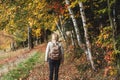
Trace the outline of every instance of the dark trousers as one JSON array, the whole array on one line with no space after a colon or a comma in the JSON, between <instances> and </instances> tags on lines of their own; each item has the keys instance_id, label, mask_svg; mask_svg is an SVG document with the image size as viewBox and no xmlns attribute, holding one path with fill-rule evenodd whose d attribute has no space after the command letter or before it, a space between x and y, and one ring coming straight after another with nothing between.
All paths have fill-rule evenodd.
<instances>
[{"instance_id":1,"label":"dark trousers","mask_svg":"<svg viewBox=\"0 0 120 80\"><path fill-rule=\"evenodd\" d=\"M54 76L54 80L58 80L58 75L60 63L60 60L53 60L49 59L49 67L50 71L49 80L53 80L53 76Z\"/></svg>"}]
</instances>

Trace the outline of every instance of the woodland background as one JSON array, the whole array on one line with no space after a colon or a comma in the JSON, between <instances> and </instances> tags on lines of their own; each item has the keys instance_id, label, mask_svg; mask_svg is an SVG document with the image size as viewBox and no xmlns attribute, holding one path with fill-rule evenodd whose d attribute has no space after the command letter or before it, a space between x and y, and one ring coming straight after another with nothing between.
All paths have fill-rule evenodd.
<instances>
[{"instance_id":1,"label":"woodland background","mask_svg":"<svg viewBox=\"0 0 120 80\"><path fill-rule=\"evenodd\" d=\"M65 50L65 56L67 59L65 65L67 64L67 61L74 61L72 64L76 65L77 69L78 72L79 70L79 75L83 75L83 77L82 78L74 79L75 80L108 80L119 80L120 78L120 24L120 1L118 0L0 0L0 54L4 54L9 52L9 55L12 56L14 52L18 51L22 49L32 50L36 50L36 46L40 46L45 44L49 41L50 41L51 34L54 32L58 33L60 37L60 42L64 44L63 45ZM93 77L96 73L96 71L99 75L99 79ZM91 74L87 79L86 75L88 71ZM47 46L42 46L44 47L38 47L42 49L39 50L41 50ZM21 79L25 79L23 78L18 78ZM15 53L15 55L19 55ZM73 80L73 77L72 79L69 80ZM4 57L1 58L4 59Z\"/></svg>"}]
</instances>

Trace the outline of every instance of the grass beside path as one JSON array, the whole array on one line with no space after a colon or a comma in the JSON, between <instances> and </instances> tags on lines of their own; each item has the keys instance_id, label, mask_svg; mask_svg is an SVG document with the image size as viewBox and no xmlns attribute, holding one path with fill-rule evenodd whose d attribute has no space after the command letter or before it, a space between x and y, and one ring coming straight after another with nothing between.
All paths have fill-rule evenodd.
<instances>
[{"instance_id":1,"label":"grass beside path","mask_svg":"<svg viewBox=\"0 0 120 80\"><path fill-rule=\"evenodd\" d=\"M17 67L10 71L5 75L0 79L2 80L21 80L27 77L32 69L33 69L36 64L44 62L41 60L45 60L43 59L42 59L44 55L43 53L37 53L39 52L35 53L35 55L34 55L30 58L24 62L21 62L21 63L17 65Z\"/></svg>"}]
</instances>

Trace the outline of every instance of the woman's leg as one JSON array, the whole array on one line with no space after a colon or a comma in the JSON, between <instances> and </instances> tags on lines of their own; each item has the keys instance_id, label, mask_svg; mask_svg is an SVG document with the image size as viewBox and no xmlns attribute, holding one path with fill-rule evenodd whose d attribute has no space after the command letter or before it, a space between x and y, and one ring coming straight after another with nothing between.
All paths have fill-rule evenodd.
<instances>
[{"instance_id":1,"label":"woman's leg","mask_svg":"<svg viewBox=\"0 0 120 80\"><path fill-rule=\"evenodd\" d=\"M57 62L56 60L55 69L55 80L58 80L58 76L60 63L60 60L58 60Z\"/></svg>"},{"instance_id":2,"label":"woman's leg","mask_svg":"<svg viewBox=\"0 0 120 80\"><path fill-rule=\"evenodd\" d=\"M49 61L49 70L50 68L49 80L53 80L53 76L54 68L54 63L50 58Z\"/></svg>"}]
</instances>

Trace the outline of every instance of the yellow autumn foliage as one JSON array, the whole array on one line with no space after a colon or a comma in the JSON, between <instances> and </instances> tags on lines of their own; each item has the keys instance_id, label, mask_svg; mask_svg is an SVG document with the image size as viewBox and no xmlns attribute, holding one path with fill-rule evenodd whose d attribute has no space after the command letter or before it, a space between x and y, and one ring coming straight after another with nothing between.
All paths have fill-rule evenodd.
<instances>
[{"instance_id":1,"label":"yellow autumn foliage","mask_svg":"<svg viewBox=\"0 0 120 80\"><path fill-rule=\"evenodd\" d=\"M36 35L38 38L41 34L41 28L37 28L39 29L36 29Z\"/></svg>"}]
</instances>

